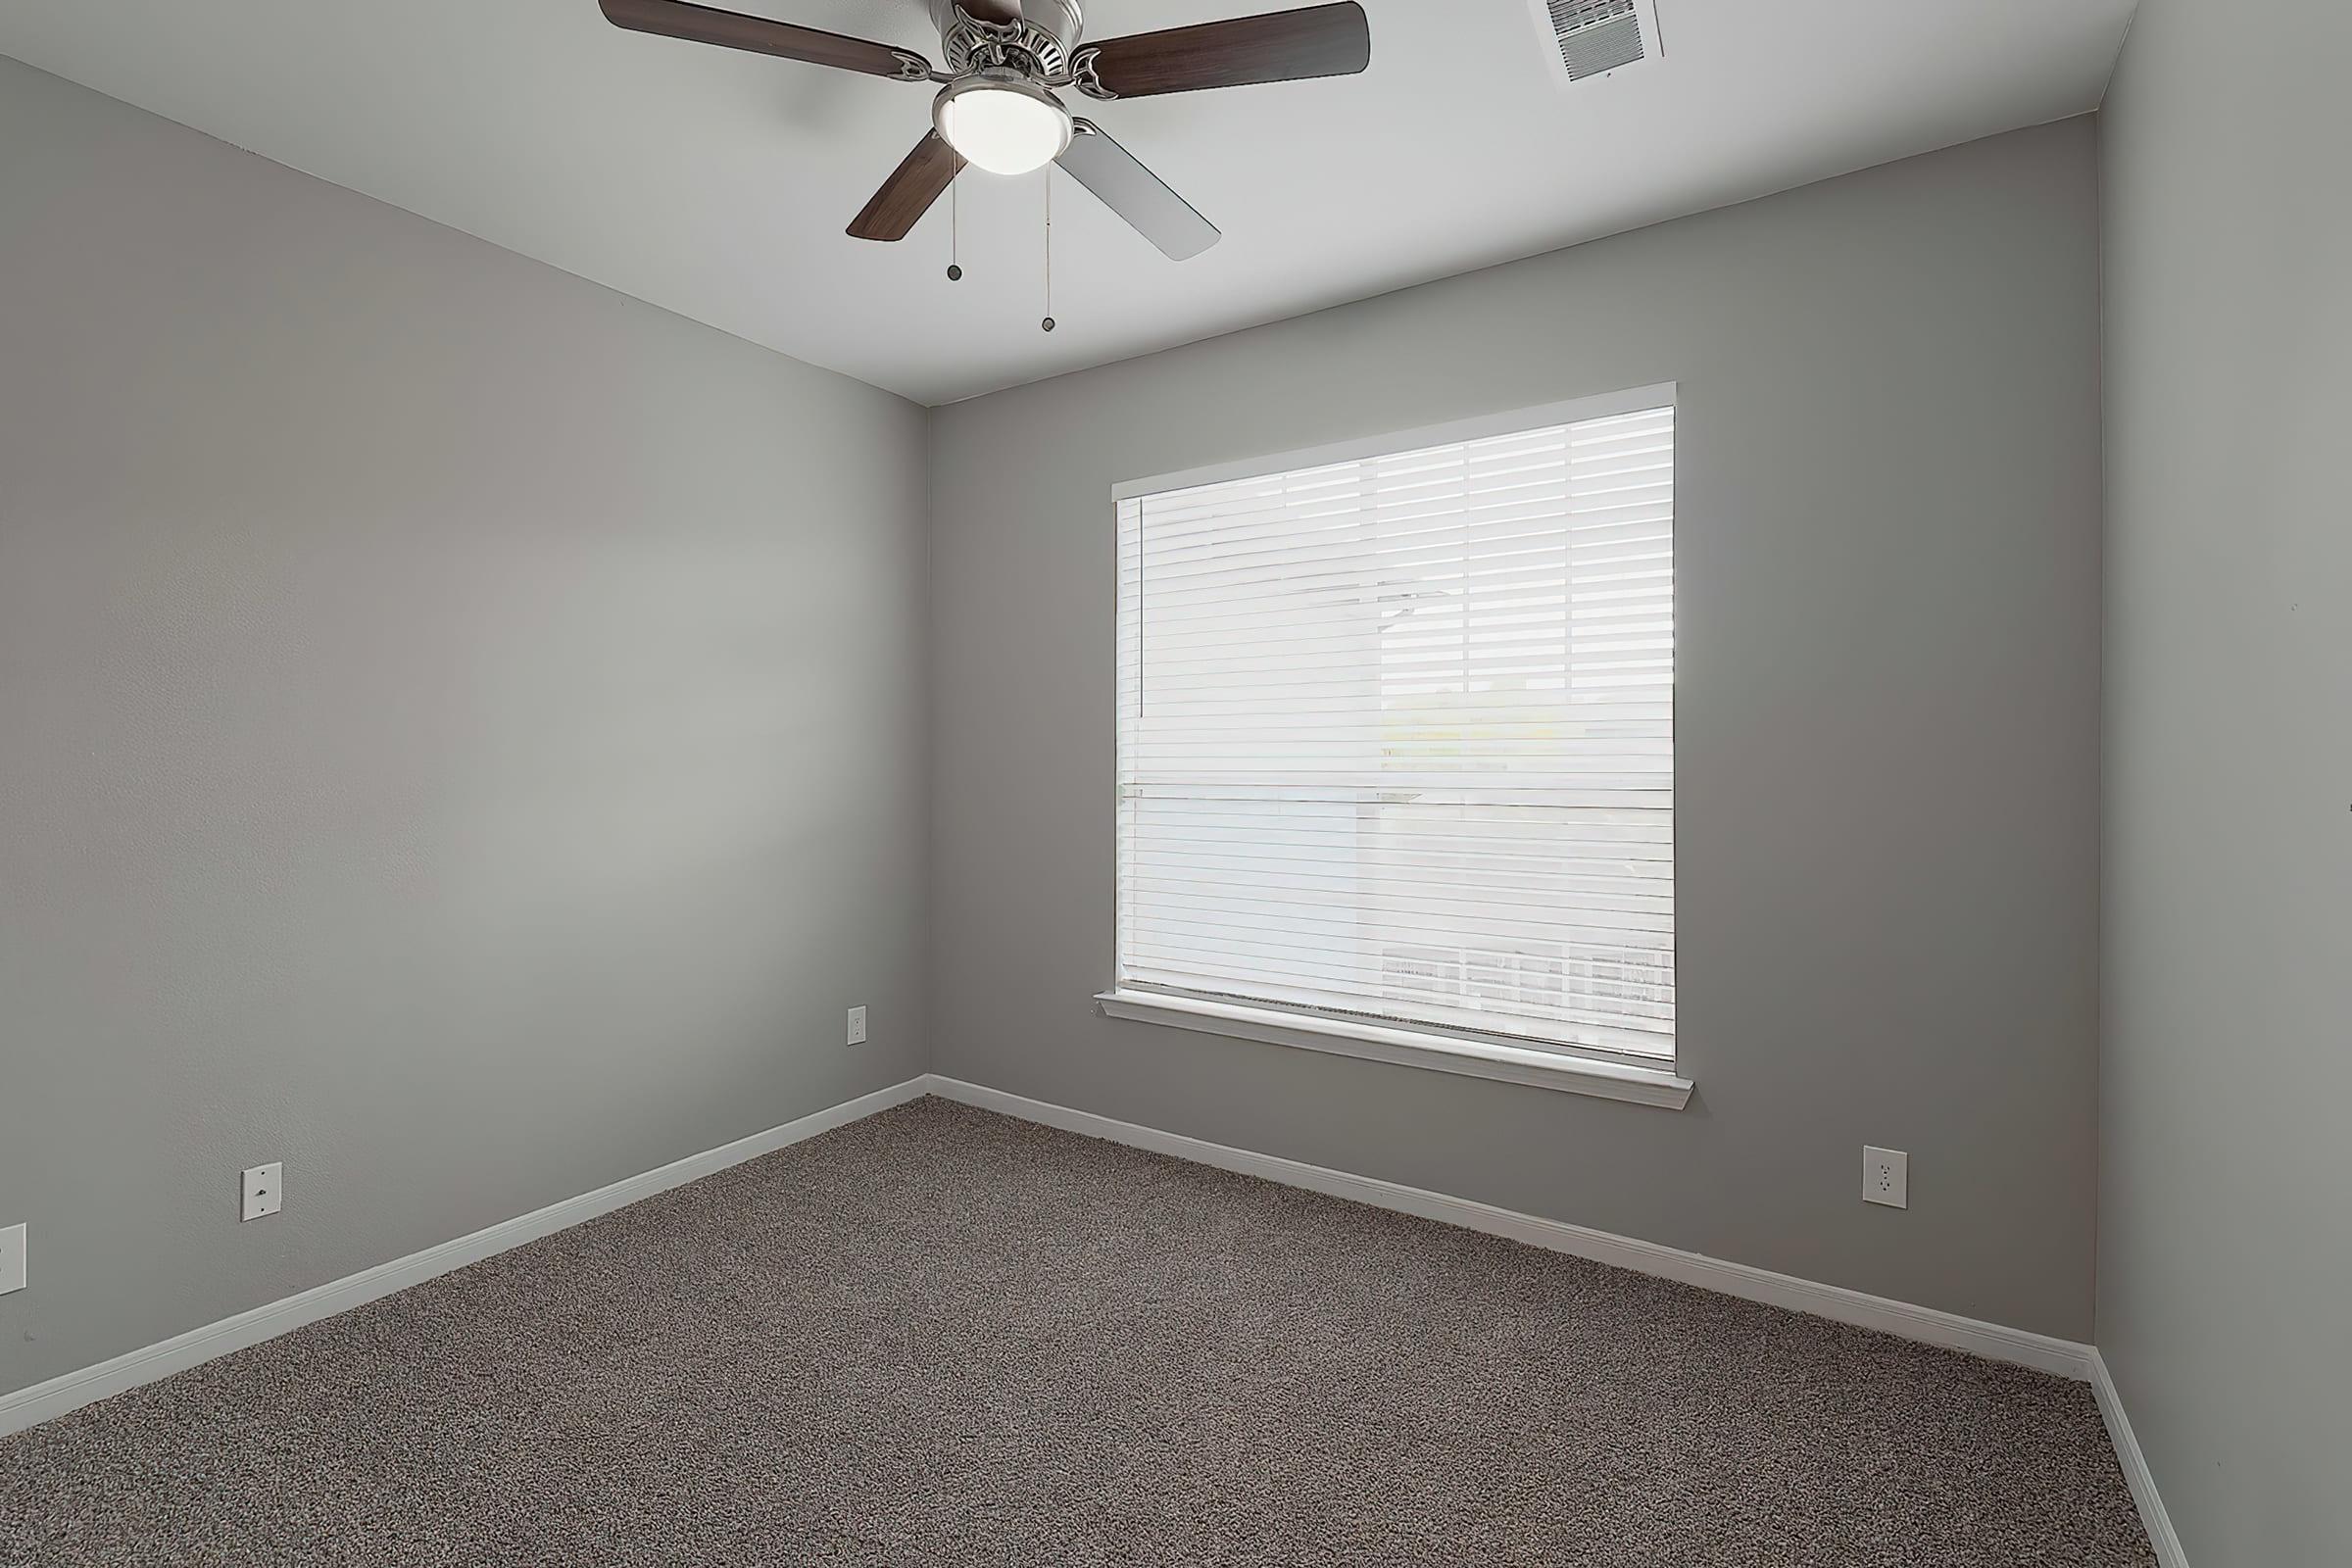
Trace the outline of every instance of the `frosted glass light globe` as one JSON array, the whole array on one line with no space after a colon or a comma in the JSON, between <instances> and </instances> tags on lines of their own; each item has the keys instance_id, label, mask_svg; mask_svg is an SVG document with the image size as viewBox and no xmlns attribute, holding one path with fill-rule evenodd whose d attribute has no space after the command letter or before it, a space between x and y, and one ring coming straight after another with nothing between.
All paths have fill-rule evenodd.
<instances>
[{"instance_id":1,"label":"frosted glass light globe","mask_svg":"<svg viewBox=\"0 0 2352 1568\"><path fill-rule=\"evenodd\" d=\"M1054 161L1068 146L1072 133L1070 114L1042 89L1017 81L1003 82L980 78L951 90L939 101L936 119L941 134L968 163L986 172L1003 175L1029 173Z\"/></svg>"}]
</instances>

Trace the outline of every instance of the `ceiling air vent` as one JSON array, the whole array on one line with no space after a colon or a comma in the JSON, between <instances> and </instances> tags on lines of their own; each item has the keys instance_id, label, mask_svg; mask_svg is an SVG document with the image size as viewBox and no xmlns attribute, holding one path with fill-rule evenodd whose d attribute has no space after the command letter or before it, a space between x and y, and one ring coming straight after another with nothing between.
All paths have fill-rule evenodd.
<instances>
[{"instance_id":1,"label":"ceiling air vent","mask_svg":"<svg viewBox=\"0 0 2352 1568\"><path fill-rule=\"evenodd\" d=\"M1580 81L1658 57L1662 53L1653 0L1536 0L1554 36L1560 64L1570 81Z\"/></svg>"}]
</instances>

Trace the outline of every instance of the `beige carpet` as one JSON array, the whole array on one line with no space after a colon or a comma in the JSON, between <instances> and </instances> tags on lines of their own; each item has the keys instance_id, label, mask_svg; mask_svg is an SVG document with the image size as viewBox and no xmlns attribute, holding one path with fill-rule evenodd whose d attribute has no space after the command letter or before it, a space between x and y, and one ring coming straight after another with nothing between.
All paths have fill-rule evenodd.
<instances>
[{"instance_id":1,"label":"beige carpet","mask_svg":"<svg viewBox=\"0 0 2352 1568\"><path fill-rule=\"evenodd\" d=\"M2153 1563L2090 1396L2083 1387L925 1100L0 1443L0 1565L472 1565L1389 1564L2085 1568Z\"/></svg>"}]
</instances>

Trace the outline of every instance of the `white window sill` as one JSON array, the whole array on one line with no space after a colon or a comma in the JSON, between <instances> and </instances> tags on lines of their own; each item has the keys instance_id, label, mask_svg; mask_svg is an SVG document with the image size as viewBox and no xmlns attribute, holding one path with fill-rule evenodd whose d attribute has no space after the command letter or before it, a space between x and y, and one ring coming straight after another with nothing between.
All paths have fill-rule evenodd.
<instances>
[{"instance_id":1,"label":"white window sill","mask_svg":"<svg viewBox=\"0 0 2352 1568\"><path fill-rule=\"evenodd\" d=\"M1496 1080L1680 1110L1689 1104L1694 1083L1663 1068L1642 1067L1368 1023L1335 1021L1282 1011L1150 993L1113 991L1095 998L1104 1015L1378 1061Z\"/></svg>"}]
</instances>

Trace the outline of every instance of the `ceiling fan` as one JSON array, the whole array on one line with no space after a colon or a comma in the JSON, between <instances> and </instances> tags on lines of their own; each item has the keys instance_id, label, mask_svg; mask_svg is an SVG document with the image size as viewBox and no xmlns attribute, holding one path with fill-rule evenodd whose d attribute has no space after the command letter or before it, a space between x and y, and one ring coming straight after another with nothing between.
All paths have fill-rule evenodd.
<instances>
[{"instance_id":1,"label":"ceiling fan","mask_svg":"<svg viewBox=\"0 0 2352 1568\"><path fill-rule=\"evenodd\" d=\"M1080 0L930 0L947 69L902 48L677 0L599 0L607 19L624 28L828 66L902 81L944 84L933 105L933 126L848 227L850 236L891 242L904 238L969 164L998 174L1025 174L1054 162L1173 260L1195 257L1218 241L1218 230L1093 122L1072 115L1057 93L1068 88L1100 101L1361 73L1370 63L1369 25L1356 0L1083 43Z\"/></svg>"}]
</instances>

